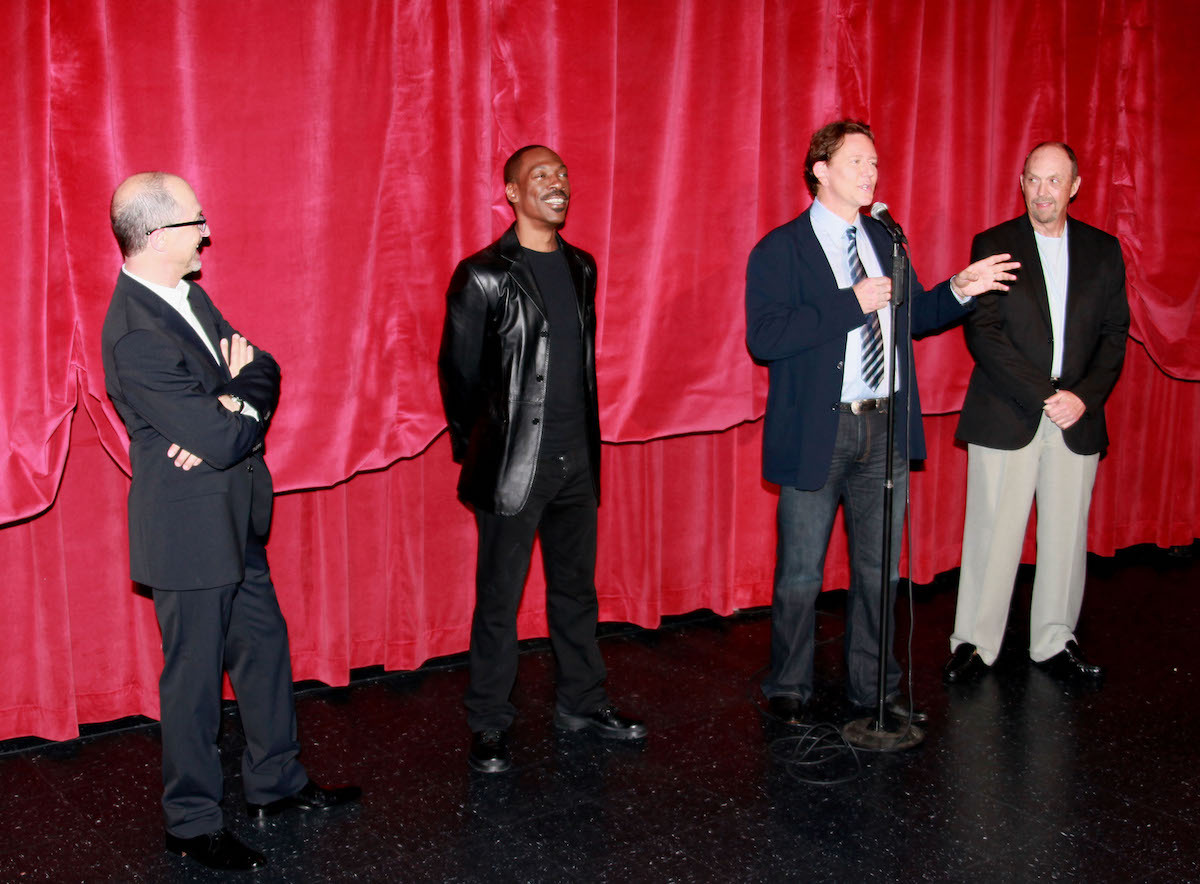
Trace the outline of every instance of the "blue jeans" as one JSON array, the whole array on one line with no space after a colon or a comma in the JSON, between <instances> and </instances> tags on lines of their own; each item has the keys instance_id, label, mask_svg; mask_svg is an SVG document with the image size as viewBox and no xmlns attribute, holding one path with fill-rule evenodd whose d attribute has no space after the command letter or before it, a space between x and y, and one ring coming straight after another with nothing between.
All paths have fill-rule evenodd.
<instances>
[{"instance_id":1,"label":"blue jeans","mask_svg":"<svg viewBox=\"0 0 1200 884\"><path fill-rule=\"evenodd\" d=\"M873 706L877 698L884 483L886 468L886 414L875 412L859 415L841 414L828 476L823 487L811 491L782 487L777 512L777 559L773 590L770 670L762 686L765 696L787 695L807 702L812 693L815 615L815 602L821 589L825 557L837 507L844 500L851 566L851 582L847 603L844 644L849 702L861 706ZM896 452L893 462L894 493L891 532L890 580L894 595L897 581L908 477L907 462ZM887 611L887 690L890 695L899 688L900 670L893 653L894 611Z\"/></svg>"}]
</instances>

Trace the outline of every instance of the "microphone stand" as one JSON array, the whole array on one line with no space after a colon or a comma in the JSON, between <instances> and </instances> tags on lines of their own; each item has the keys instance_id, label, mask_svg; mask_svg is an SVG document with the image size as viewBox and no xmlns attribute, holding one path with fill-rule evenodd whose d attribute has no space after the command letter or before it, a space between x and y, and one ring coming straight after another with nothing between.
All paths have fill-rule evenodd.
<instances>
[{"instance_id":1,"label":"microphone stand","mask_svg":"<svg viewBox=\"0 0 1200 884\"><path fill-rule=\"evenodd\" d=\"M893 297L888 305L892 337L888 358L888 390L886 460L883 502L883 517L881 599L879 614L877 705L875 717L858 719L848 722L843 729L843 738L853 746L874 751L896 751L913 748L924 740L924 731L909 721L901 723L885 709L887 692L886 663L888 655L888 633L889 613L893 603L890 584L891 526L894 503L894 477L896 376L896 356L899 343L897 332L896 308L904 305L909 291L908 284L910 261L904 246L906 238L898 225L885 225L893 240L891 275ZM911 336L911 324L906 324L907 336ZM914 383L911 371L908 383Z\"/></svg>"}]
</instances>

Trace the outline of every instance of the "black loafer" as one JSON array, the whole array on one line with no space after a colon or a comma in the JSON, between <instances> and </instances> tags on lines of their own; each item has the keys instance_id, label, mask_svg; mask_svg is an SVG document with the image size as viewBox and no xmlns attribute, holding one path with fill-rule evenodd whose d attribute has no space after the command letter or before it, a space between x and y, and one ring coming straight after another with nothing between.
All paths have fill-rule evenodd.
<instances>
[{"instance_id":1,"label":"black loafer","mask_svg":"<svg viewBox=\"0 0 1200 884\"><path fill-rule=\"evenodd\" d=\"M267 864L266 857L245 845L226 829L222 829L190 838L179 837L167 832L165 836L165 849L173 854L194 859L207 867L221 871L249 871L265 868Z\"/></svg>"},{"instance_id":2,"label":"black loafer","mask_svg":"<svg viewBox=\"0 0 1200 884\"><path fill-rule=\"evenodd\" d=\"M964 683L975 679L983 675L990 667L982 659L978 653L975 645L964 642L957 646L943 669L943 682L948 683Z\"/></svg>"},{"instance_id":3,"label":"black loafer","mask_svg":"<svg viewBox=\"0 0 1200 884\"><path fill-rule=\"evenodd\" d=\"M612 704L607 704L588 714L569 714L556 709L554 721L556 727L571 731L578 731L588 729L607 739L635 740L644 738L647 734L647 728L643 722L621 715Z\"/></svg>"},{"instance_id":4,"label":"black loafer","mask_svg":"<svg viewBox=\"0 0 1200 884\"><path fill-rule=\"evenodd\" d=\"M898 691L885 698L885 710L901 721L908 721L918 724L928 722L928 714L923 710L912 706L910 698L902 692Z\"/></svg>"},{"instance_id":5,"label":"black loafer","mask_svg":"<svg viewBox=\"0 0 1200 884\"><path fill-rule=\"evenodd\" d=\"M305 811L324 810L359 801L362 792L360 787L351 785L327 788L321 787L310 779L299 791L290 796L264 804L246 803L247 815L253 820L260 820L293 808Z\"/></svg>"},{"instance_id":6,"label":"black loafer","mask_svg":"<svg viewBox=\"0 0 1200 884\"><path fill-rule=\"evenodd\" d=\"M1079 680L1098 682L1103 680L1105 670L1101 666L1094 664L1087 660L1077 643L1072 640L1067 642L1063 650L1049 659L1035 664L1048 671L1052 676L1065 680Z\"/></svg>"},{"instance_id":7,"label":"black loafer","mask_svg":"<svg viewBox=\"0 0 1200 884\"><path fill-rule=\"evenodd\" d=\"M473 734L468 760L470 767L477 771L487 773L499 773L509 770L512 764L508 746L506 730L488 729Z\"/></svg>"},{"instance_id":8,"label":"black loafer","mask_svg":"<svg viewBox=\"0 0 1200 884\"><path fill-rule=\"evenodd\" d=\"M787 695L777 695L768 698L768 712L772 718L784 724L791 725L797 725L802 723L806 712L805 703L796 697Z\"/></svg>"}]
</instances>

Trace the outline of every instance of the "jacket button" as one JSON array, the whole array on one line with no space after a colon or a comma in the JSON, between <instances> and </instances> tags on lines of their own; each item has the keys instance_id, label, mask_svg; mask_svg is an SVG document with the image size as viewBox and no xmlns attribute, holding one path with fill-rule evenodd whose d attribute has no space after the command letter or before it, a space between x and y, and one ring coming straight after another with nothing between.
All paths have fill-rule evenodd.
<instances>
[{"instance_id":1,"label":"jacket button","mask_svg":"<svg viewBox=\"0 0 1200 884\"><path fill-rule=\"evenodd\" d=\"M247 466L247 471L252 473L254 470L254 468L252 464Z\"/></svg>"},{"instance_id":2,"label":"jacket button","mask_svg":"<svg viewBox=\"0 0 1200 884\"><path fill-rule=\"evenodd\" d=\"M540 423L540 419L538 418L533 418L532 421L532 425L536 425Z\"/></svg>"}]
</instances>

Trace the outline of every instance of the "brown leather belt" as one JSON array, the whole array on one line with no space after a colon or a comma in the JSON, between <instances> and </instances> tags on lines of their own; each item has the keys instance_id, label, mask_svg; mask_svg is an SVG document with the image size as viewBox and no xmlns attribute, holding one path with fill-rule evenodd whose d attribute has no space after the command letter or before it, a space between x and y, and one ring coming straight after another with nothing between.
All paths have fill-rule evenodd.
<instances>
[{"instance_id":1,"label":"brown leather belt","mask_svg":"<svg viewBox=\"0 0 1200 884\"><path fill-rule=\"evenodd\" d=\"M850 402L842 402L838 403L838 411L857 415L869 412L877 411L883 413L887 413L888 398L878 398L876 399L867 399Z\"/></svg>"}]
</instances>

